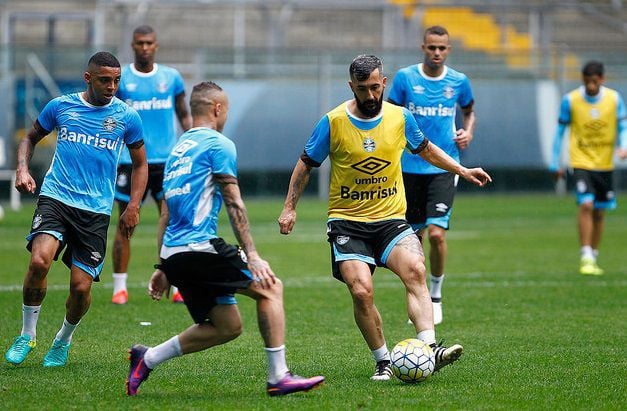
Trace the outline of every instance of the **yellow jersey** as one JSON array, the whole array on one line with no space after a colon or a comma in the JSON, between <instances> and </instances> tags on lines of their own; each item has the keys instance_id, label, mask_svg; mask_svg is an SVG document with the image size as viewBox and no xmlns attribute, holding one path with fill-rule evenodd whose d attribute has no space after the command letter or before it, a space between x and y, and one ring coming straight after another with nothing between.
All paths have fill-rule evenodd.
<instances>
[{"instance_id":1,"label":"yellow jersey","mask_svg":"<svg viewBox=\"0 0 627 411\"><path fill-rule=\"evenodd\" d=\"M598 100L593 103L586 100L581 89L574 90L567 94L570 102L570 134L569 145L570 165L574 168L602 171L608 171L613 169L613 161L614 149L616 144L618 120L617 116L619 96L615 90L603 87L602 94Z\"/></svg>"},{"instance_id":2,"label":"yellow jersey","mask_svg":"<svg viewBox=\"0 0 627 411\"><path fill-rule=\"evenodd\" d=\"M372 222L390 219L405 219L406 205L400 158L406 147L414 153L421 151L428 143L408 109L384 102L380 115L374 118L366 120L357 118L350 113L346 101L326 114L318 124L305 149L304 155L310 159L309 164L319 165L328 154L331 163L328 214L329 219L336 218L362 222Z\"/></svg>"}]
</instances>

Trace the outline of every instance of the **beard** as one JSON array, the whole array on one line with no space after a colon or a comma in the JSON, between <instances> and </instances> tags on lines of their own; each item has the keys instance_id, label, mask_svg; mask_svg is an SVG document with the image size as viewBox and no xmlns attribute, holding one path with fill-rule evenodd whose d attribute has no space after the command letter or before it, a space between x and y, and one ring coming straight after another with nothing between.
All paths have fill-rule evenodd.
<instances>
[{"instance_id":1,"label":"beard","mask_svg":"<svg viewBox=\"0 0 627 411\"><path fill-rule=\"evenodd\" d=\"M378 100L373 99L371 100L367 100L363 102L359 100L357 96L354 94L355 99L357 107L363 115L364 114L367 118L372 118L376 116L380 113L382 107L383 99L383 93Z\"/></svg>"}]
</instances>

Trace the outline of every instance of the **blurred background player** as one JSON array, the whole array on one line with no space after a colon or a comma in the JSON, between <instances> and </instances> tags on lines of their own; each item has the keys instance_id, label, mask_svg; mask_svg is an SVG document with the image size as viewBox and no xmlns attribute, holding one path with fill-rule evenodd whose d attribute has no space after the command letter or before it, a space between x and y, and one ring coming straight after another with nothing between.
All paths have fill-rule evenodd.
<instances>
[{"instance_id":1,"label":"blurred background player","mask_svg":"<svg viewBox=\"0 0 627 411\"><path fill-rule=\"evenodd\" d=\"M388 98L389 102L408 108L427 137L456 161L460 162L460 150L467 148L472 140L475 126L474 101L468 77L444 64L450 51L449 35L446 29L440 26L432 26L425 30L422 47L424 58L423 62L400 69L395 76ZM448 252L446 237L458 180L458 176L429 163L419 156L404 153L402 157L403 177L407 202L407 220L422 239L426 227L429 241L430 293L433 307L435 325L443 321L442 308L442 287L444 279L446 257ZM458 105L463 115L462 128L456 129L455 116Z\"/></svg>"},{"instance_id":2,"label":"blurred background player","mask_svg":"<svg viewBox=\"0 0 627 411\"><path fill-rule=\"evenodd\" d=\"M159 49L155 31L150 26L142 25L134 30L131 44L134 54L134 62L122 68L122 78L117 96L138 111L142 119L144 131L144 139L149 170L148 183L142 199L144 200L149 190L159 209L163 200L163 170L166 159L177 138L175 114L183 130L190 129L191 120L185 100L184 80L176 69L155 63L155 53ZM127 281L130 256L130 240L116 232L112 250L114 290L112 300L113 304L125 304L128 300ZM118 202L120 214L124 212L129 198L129 184L131 176L130 158L126 149L121 156L116 185L115 198ZM173 301L181 303L181 297L177 290L173 290Z\"/></svg>"},{"instance_id":3,"label":"blurred background player","mask_svg":"<svg viewBox=\"0 0 627 411\"><path fill-rule=\"evenodd\" d=\"M35 193L36 184L28 168L36 144L56 128L57 144L52 164L43 181L26 246L32 254L23 285L23 325L21 333L7 352L5 358L9 363L20 364L36 344L36 327L41 307L47 291L47 275L52 264L64 249L62 260L70 269L70 284L64 321L42 363L48 367L62 366L66 364L73 333L90 306L92 281L98 281L104 261L110 215L112 211L117 162L124 144L129 148L133 172L128 206L120 217L118 228L121 236L129 238L139 221L139 209L148 174L142 135L141 120L137 112L115 97L121 74L120 64L113 54L99 51L90 58L84 77L87 91L56 97L45 106L25 138L19 143L17 155L16 188L21 192Z\"/></svg>"},{"instance_id":4,"label":"blurred background player","mask_svg":"<svg viewBox=\"0 0 627 411\"><path fill-rule=\"evenodd\" d=\"M325 380L322 376L303 378L289 372L286 362L284 341L285 327L282 283L274 274L268 263L257 253L250 231L246 207L241 197L238 182L235 144L221 133L226 122L229 107L227 94L214 82L204 82L194 86L190 101L194 127L182 135L166 163L165 194L158 235L161 260L150 280L149 292L157 301L172 283L178 286L195 324L176 336L155 347L133 346L130 351L130 370L127 382L127 395L136 395L139 386L156 366L171 358L200 351L231 341L242 333L242 324L234 293L241 293L257 301L258 324L264 341L269 365L267 385L267 393L272 396L283 395L313 389ZM217 235L217 221L223 200L240 248L228 244Z\"/></svg>"},{"instance_id":5,"label":"blurred background player","mask_svg":"<svg viewBox=\"0 0 627 411\"><path fill-rule=\"evenodd\" d=\"M319 167L328 156L331 164L327 234L331 249L332 271L335 278L345 283L352 297L355 321L373 355L376 365L372 380L389 380L391 376L390 357L383 332L382 318L374 302L374 287L372 277L377 266L387 267L399 277L405 287L408 314L416 329L416 337L432 347L436 358L435 371L459 359L464 349L459 343L450 347L436 346L432 306L427 288L423 252L419 239L405 219L406 205L400 160L405 149L480 186L487 184L492 178L480 168L467 169L458 163L426 138L407 109L382 101L387 79L382 72L382 62L377 56L361 55L354 59L349 68L349 86L355 97L341 104L320 119L293 171L283 209L278 220L281 234L290 234L296 222L296 205L308 182L313 167Z\"/></svg>"},{"instance_id":6,"label":"blurred background player","mask_svg":"<svg viewBox=\"0 0 627 411\"><path fill-rule=\"evenodd\" d=\"M604 86L604 65L598 61L589 61L582 68L582 86L566 94L562 99L557 130L555 134L552 159L550 167L558 179L563 178L565 174L564 168L560 167L560 154L565 130L569 126L569 164L573 169L577 201L579 208L577 219L580 245L580 273L586 275L602 275L603 271L597 264L597 257L603 231L605 210L617 208L613 184L614 155L616 145L619 145L617 153L621 159L627 158L627 110L623 99L617 91Z\"/></svg>"}]
</instances>

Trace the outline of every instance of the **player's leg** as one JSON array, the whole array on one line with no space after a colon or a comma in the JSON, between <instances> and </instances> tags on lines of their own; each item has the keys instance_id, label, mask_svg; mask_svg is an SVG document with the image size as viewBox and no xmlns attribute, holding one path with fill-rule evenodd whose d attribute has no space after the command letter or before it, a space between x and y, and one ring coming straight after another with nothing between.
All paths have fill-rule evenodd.
<instances>
[{"instance_id":1,"label":"player's leg","mask_svg":"<svg viewBox=\"0 0 627 411\"><path fill-rule=\"evenodd\" d=\"M302 377L291 373L287 365L285 342L285 316L283 302L283 284L277 277L275 282L269 287L263 288L256 282L251 282L247 289L239 289L238 293L249 296L256 301L258 326L264 342L268 366L267 393L272 396L286 395L294 392L307 391L317 387L323 383L324 377L320 376L308 377Z\"/></svg>"},{"instance_id":2,"label":"player's leg","mask_svg":"<svg viewBox=\"0 0 627 411\"><path fill-rule=\"evenodd\" d=\"M431 300L426 283L426 271L424 263L424 256L423 251L417 236L413 235L408 235L398 241L393 247L385 263L401 280L405 286L408 315L415 327L417 334L424 330L429 330L433 331L430 335L424 336L420 339L429 344L435 343L435 332L433 330L433 320Z\"/></svg>"},{"instance_id":3,"label":"player's leg","mask_svg":"<svg viewBox=\"0 0 627 411\"><path fill-rule=\"evenodd\" d=\"M24 361L29 352L36 346L36 328L41 307L47 291L47 275L53 260L60 246L59 240L54 236L44 233L40 233L33 237L30 244L31 252L31 256L28 268L23 281L23 300L22 309L23 323L20 335L16 337L12 345L6 353L5 359L12 364L19 364Z\"/></svg>"},{"instance_id":4,"label":"player's leg","mask_svg":"<svg viewBox=\"0 0 627 411\"><path fill-rule=\"evenodd\" d=\"M383 263L395 273L397 274L405 286L408 310L408 314L415 326L416 332L416 337L431 346L435 354L435 372L455 361L463 354L463 347L458 344L447 347L436 344L435 333L433 322L431 298L426 285L426 272L424 264L424 258L418 237L412 234L400 238L395 244L390 243L393 247Z\"/></svg>"},{"instance_id":5,"label":"player's leg","mask_svg":"<svg viewBox=\"0 0 627 411\"><path fill-rule=\"evenodd\" d=\"M128 300L127 280L128 276L128 266L130 259L130 239L123 235L118 222L118 226L115 231L112 249L113 281L113 290L112 303L117 304L126 304ZM121 216L129 203L117 201L118 205L119 216Z\"/></svg>"},{"instance_id":6,"label":"player's leg","mask_svg":"<svg viewBox=\"0 0 627 411\"><path fill-rule=\"evenodd\" d=\"M432 302L434 325L440 324L443 320L442 305L442 288L445 276L445 264L448 253L448 247L445 234L448 229L458 180L458 176L451 173L443 173L426 176L426 223L428 227L429 249L430 283L429 288Z\"/></svg>"},{"instance_id":7,"label":"player's leg","mask_svg":"<svg viewBox=\"0 0 627 411\"><path fill-rule=\"evenodd\" d=\"M66 314L62 326L56 334L51 347L43 360L43 365L47 367L53 367L64 366L67 362L72 336L82 318L89 309L91 302L91 286L93 281L93 277L75 265L72 265L70 276L70 286L68 298L66 300Z\"/></svg>"}]
</instances>

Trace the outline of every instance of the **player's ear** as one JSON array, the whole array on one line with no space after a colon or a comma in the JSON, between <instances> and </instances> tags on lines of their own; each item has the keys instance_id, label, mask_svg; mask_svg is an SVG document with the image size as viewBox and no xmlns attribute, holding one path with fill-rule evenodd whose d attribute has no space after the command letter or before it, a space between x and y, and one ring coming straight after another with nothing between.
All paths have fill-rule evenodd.
<instances>
[{"instance_id":1,"label":"player's ear","mask_svg":"<svg viewBox=\"0 0 627 411\"><path fill-rule=\"evenodd\" d=\"M90 84L91 77L91 73L89 71L85 71L87 72L84 72L84 79L87 84Z\"/></svg>"}]
</instances>

